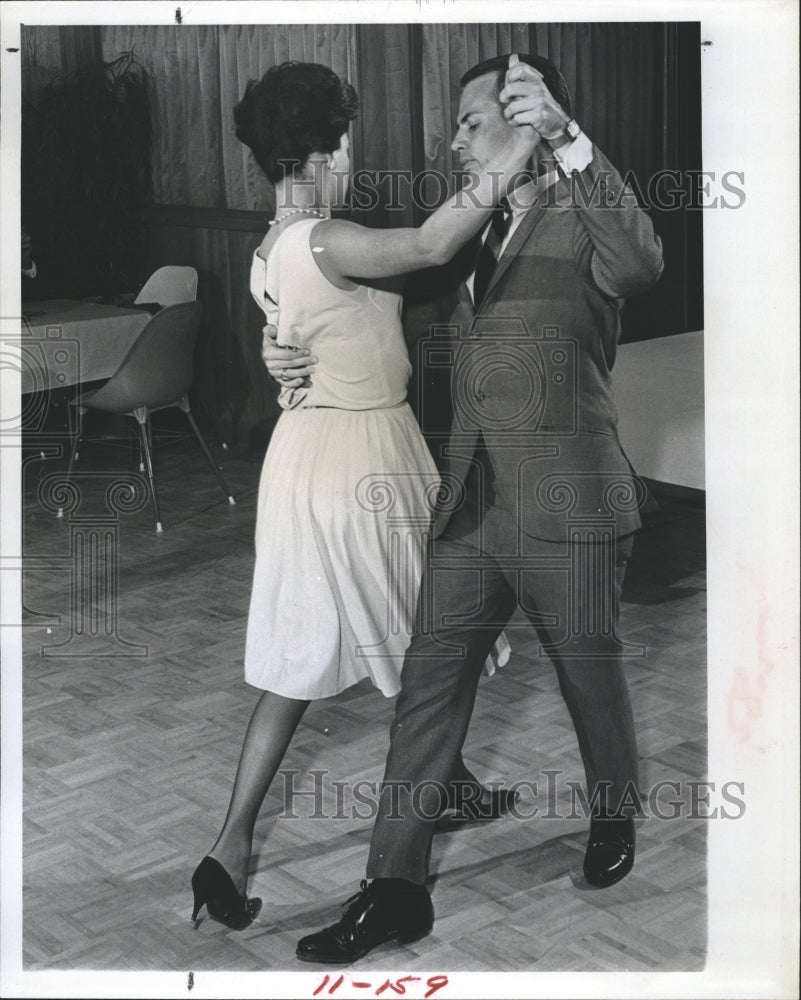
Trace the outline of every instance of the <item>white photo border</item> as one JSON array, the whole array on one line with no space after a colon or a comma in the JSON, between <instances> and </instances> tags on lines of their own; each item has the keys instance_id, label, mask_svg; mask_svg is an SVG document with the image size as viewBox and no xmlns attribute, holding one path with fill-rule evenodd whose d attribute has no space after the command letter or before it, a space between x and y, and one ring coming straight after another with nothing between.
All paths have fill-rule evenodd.
<instances>
[{"instance_id":1,"label":"white photo border","mask_svg":"<svg viewBox=\"0 0 801 1000\"><path fill-rule=\"evenodd\" d=\"M440 22L503 21L701 21L702 39L703 168L718 175L733 169L744 174L745 203L737 210L708 210L704 217L704 279L707 512L709 591L708 684L709 777L743 781L748 812L736 823L709 823L709 933L707 966L700 972L612 973L452 972L448 997L792 997L797 995L799 926L798 579L798 6L791 0L612 3L607 0L506 2L488 18L485 2L363 2L71 2L22 3L9 0L2 5L2 104L0 318L19 316L19 178L20 24L173 23L179 7L183 23ZM2 882L0 995L7 997L309 997L321 978L320 972L196 973L191 995L184 972L24 971L21 958L21 641L14 629L2 632ZM14 448L3 448L0 486L2 555L12 560L20 546L20 480ZM742 683L758 697L747 740L732 723L732 699ZM20 581L13 571L0 574L2 619L19 621ZM15 372L3 376L0 417L15 411L19 389Z\"/></svg>"}]
</instances>

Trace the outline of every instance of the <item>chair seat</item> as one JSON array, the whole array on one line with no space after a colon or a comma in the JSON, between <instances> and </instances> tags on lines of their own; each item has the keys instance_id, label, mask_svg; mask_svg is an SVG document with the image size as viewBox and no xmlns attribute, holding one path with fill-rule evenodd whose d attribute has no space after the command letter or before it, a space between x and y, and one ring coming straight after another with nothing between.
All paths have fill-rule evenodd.
<instances>
[{"instance_id":1,"label":"chair seat","mask_svg":"<svg viewBox=\"0 0 801 1000\"><path fill-rule=\"evenodd\" d=\"M144 408L150 414L167 408L180 406L181 401L186 398L186 392L166 401L154 404L146 402L137 403L126 410L121 409L112 402L105 403L102 398L98 401L94 400L105 386L101 386L70 400L70 403L87 409L95 409L107 412L118 413L134 417L137 410Z\"/></svg>"},{"instance_id":2,"label":"chair seat","mask_svg":"<svg viewBox=\"0 0 801 1000\"><path fill-rule=\"evenodd\" d=\"M199 302L193 301L168 306L153 315L114 374L100 387L81 394L76 401L79 416L78 427L71 452L68 477L76 458L82 433L82 417L87 410L95 409L134 417L139 427L142 451L145 457L156 519L156 531L162 530L151 450L150 413L175 406L185 413L195 435L230 504L236 503L205 442L190 410L188 393L192 383L194 350L197 338L202 308Z\"/></svg>"},{"instance_id":3,"label":"chair seat","mask_svg":"<svg viewBox=\"0 0 801 1000\"><path fill-rule=\"evenodd\" d=\"M169 306L181 303L190 302L196 300L198 278L197 271L192 267L187 266L167 265L156 270L146 282L134 300L134 304L138 306L146 306L156 304L160 306Z\"/></svg>"}]
</instances>

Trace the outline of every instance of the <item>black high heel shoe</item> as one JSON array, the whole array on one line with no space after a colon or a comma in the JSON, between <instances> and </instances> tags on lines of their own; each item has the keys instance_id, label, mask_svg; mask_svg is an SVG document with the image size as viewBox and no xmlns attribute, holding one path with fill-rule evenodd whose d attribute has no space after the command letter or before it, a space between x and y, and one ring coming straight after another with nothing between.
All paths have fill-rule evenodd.
<instances>
[{"instance_id":1,"label":"black high heel shoe","mask_svg":"<svg viewBox=\"0 0 801 1000\"><path fill-rule=\"evenodd\" d=\"M194 897L194 908L191 920L196 921L200 909L205 904L210 917L235 930L241 930L247 927L258 914L262 905L262 900L258 898L248 899L247 895L240 895L226 870L213 858L206 855L191 877Z\"/></svg>"}]
</instances>

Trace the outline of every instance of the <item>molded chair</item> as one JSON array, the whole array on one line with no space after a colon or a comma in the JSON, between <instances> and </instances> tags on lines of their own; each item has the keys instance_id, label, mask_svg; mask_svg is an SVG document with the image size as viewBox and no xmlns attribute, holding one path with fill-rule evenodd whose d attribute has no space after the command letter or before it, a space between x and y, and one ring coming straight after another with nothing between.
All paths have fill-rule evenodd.
<instances>
[{"instance_id":1,"label":"molded chair","mask_svg":"<svg viewBox=\"0 0 801 1000\"><path fill-rule=\"evenodd\" d=\"M156 519L156 532L162 532L162 526L152 460L150 413L169 407L178 407L185 413L205 455L229 503L233 505L235 501L202 436L191 412L187 394L193 380L193 356L202 310L201 302L189 302L166 307L152 317L131 348L115 374L100 388L81 395L75 402L78 409L77 430L70 456L68 479L76 458L83 431L83 416L89 408L132 416L138 423L142 449L145 457Z\"/></svg>"},{"instance_id":2,"label":"molded chair","mask_svg":"<svg viewBox=\"0 0 801 1000\"><path fill-rule=\"evenodd\" d=\"M152 274L134 300L134 304L147 303L158 303L164 307L196 300L198 279L197 271L193 267L168 265L158 269Z\"/></svg>"}]
</instances>

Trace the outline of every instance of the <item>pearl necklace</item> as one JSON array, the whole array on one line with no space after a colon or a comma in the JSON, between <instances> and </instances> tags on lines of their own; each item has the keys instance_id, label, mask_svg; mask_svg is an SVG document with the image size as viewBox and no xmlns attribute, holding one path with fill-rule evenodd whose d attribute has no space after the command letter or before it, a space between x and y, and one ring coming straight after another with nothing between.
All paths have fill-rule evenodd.
<instances>
[{"instance_id":1,"label":"pearl necklace","mask_svg":"<svg viewBox=\"0 0 801 1000\"><path fill-rule=\"evenodd\" d=\"M326 220L330 217L316 210L312 209L299 208L291 210L280 217L269 221L268 225L273 226L296 214L308 214Z\"/></svg>"}]
</instances>

